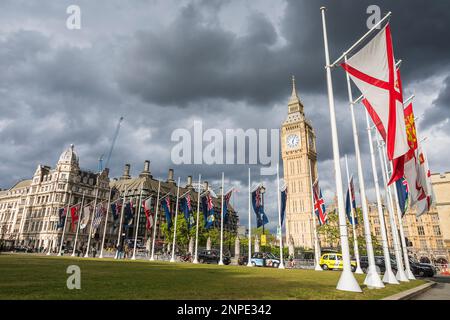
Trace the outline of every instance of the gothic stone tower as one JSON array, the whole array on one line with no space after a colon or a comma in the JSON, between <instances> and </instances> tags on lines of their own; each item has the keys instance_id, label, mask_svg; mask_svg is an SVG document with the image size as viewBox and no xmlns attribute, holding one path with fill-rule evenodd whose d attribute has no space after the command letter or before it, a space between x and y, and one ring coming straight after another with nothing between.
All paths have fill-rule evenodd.
<instances>
[{"instance_id":1,"label":"gothic stone tower","mask_svg":"<svg viewBox=\"0 0 450 320\"><path fill-rule=\"evenodd\" d=\"M284 178L288 191L286 211L286 239L287 243L292 242L294 246L298 247L313 248L313 231L312 206L310 180L310 167L312 171L312 181L314 182L317 176L317 158L315 144L315 135L311 124L305 117L303 105L298 96L295 84L295 78L292 76L292 93L288 105L288 115L281 128L281 138L282 154Z\"/></svg>"}]
</instances>

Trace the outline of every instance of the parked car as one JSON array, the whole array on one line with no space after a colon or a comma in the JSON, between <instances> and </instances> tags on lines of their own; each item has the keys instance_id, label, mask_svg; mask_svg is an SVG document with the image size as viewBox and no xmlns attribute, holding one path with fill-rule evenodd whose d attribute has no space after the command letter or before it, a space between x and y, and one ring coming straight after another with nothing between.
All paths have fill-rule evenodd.
<instances>
[{"instance_id":1,"label":"parked car","mask_svg":"<svg viewBox=\"0 0 450 320\"><path fill-rule=\"evenodd\" d=\"M220 254L219 250L213 249L209 250L204 250L199 253L198 258L199 262L202 263L218 263L220 259ZM223 255L222 259L224 264L227 265L231 263L231 258L227 255Z\"/></svg>"},{"instance_id":2,"label":"parked car","mask_svg":"<svg viewBox=\"0 0 450 320\"><path fill-rule=\"evenodd\" d=\"M343 261L342 254L336 253L328 253L322 255L319 263L323 270L342 270L343 268ZM356 265L357 267L356 261L352 260L351 263L351 270L353 273L356 269Z\"/></svg>"},{"instance_id":3,"label":"parked car","mask_svg":"<svg viewBox=\"0 0 450 320\"><path fill-rule=\"evenodd\" d=\"M280 263L280 259L271 253L261 252L256 252L252 254L251 263L253 266L268 267L278 268L278 267Z\"/></svg>"},{"instance_id":4,"label":"parked car","mask_svg":"<svg viewBox=\"0 0 450 320\"><path fill-rule=\"evenodd\" d=\"M15 247L14 248L14 252L32 252L32 251L29 247L23 246L17 246Z\"/></svg>"},{"instance_id":5,"label":"parked car","mask_svg":"<svg viewBox=\"0 0 450 320\"><path fill-rule=\"evenodd\" d=\"M424 277L433 277L436 273L436 269L433 265L426 263L422 263L418 262L415 258L409 257L410 268L412 272L415 276Z\"/></svg>"},{"instance_id":6,"label":"parked car","mask_svg":"<svg viewBox=\"0 0 450 320\"><path fill-rule=\"evenodd\" d=\"M377 272L380 273L384 273L386 269L384 256L375 256L375 264L377 268ZM369 265L367 256L362 256L361 255L360 260L361 269L366 273ZM394 273L398 272L397 271L397 268L395 263L396 262L391 259L391 268Z\"/></svg>"}]
</instances>

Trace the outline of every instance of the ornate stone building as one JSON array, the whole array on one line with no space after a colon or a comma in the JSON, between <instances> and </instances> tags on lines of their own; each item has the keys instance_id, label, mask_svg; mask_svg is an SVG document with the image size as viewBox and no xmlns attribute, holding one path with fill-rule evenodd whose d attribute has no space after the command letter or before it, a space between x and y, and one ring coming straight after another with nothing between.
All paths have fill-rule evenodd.
<instances>
[{"instance_id":1,"label":"ornate stone building","mask_svg":"<svg viewBox=\"0 0 450 320\"><path fill-rule=\"evenodd\" d=\"M297 94L295 83L294 77L292 80L292 93L288 103L288 115L281 128L281 144L284 175L284 179L288 189L288 199L286 209L286 239L297 247L313 248L313 230L312 211L311 188L310 178L314 182L317 176L317 157L315 145L315 135L314 130L310 121L306 119L304 112L304 107Z\"/></svg>"},{"instance_id":2,"label":"ornate stone building","mask_svg":"<svg viewBox=\"0 0 450 320\"><path fill-rule=\"evenodd\" d=\"M74 146L72 145L62 153L54 169L48 166L38 165L32 179L20 182L10 189L0 193L0 238L14 245L22 245L38 249L42 248L56 251L62 234L62 228L58 228L59 216L58 209L81 202L84 193L86 203L93 200L98 188L98 198L101 202L107 198L109 179L107 169L100 173L95 173L80 169L78 157L74 150ZM66 245L70 247L76 234L67 225L65 239ZM80 246L87 238L87 234L81 233L79 241ZM70 217L67 222L70 223Z\"/></svg>"},{"instance_id":3,"label":"ornate stone building","mask_svg":"<svg viewBox=\"0 0 450 320\"><path fill-rule=\"evenodd\" d=\"M73 145L62 153L54 169L48 166L39 165L31 179L22 181L7 190L0 190L0 241L8 247L20 246L54 252L58 252L63 228L58 228L59 216L58 210L67 206L81 203L84 195L84 205L92 203L98 191L97 203L102 203L106 205L110 190L117 190L116 197L125 195L127 202L131 199L136 204L142 192L142 200L151 196L153 197L153 213L157 194L159 181L150 174L150 161L145 161L144 170L135 178L131 177L129 164L125 165L124 173L120 178L110 181L108 175L109 169L104 169L100 174L80 169L78 157ZM174 171L170 168L168 177L166 181L161 181L161 197L169 193L171 207L171 213L175 213L177 185L173 178ZM105 247L115 247L118 237L118 228L114 226L112 214L108 215L105 243ZM64 246L72 250L77 228L71 229L71 217L69 213L65 229ZM185 185L180 187L180 194L190 192L192 208L196 211L197 201L197 186L195 190L190 175ZM142 211L138 225L138 239L141 244L147 241L151 232L146 230L146 217ZM230 204L228 219L223 228L236 234L238 222L238 216ZM90 246L100 249L103 234L105 219L103 219L90 241ZM88 241L89 226L84 229L80 229L77 241L77 249L85 249ZM165 216L160 207L157 228L157 242L162 243L165 239L159 224L165 221ZM220 226L220 198L212 198L216 218L214 224L216 228ZM126 239L134 239L135 231L135 223L123 231L122 242ZM202 192L209 188L206 181L202 188Z\"/></svg>"}]
</instances>

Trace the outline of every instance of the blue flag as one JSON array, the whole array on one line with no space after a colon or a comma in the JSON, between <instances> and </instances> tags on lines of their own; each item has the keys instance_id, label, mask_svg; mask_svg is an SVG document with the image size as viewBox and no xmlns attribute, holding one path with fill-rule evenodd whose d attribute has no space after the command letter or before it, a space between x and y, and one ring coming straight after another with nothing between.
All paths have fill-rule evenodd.
<instances>
[{"instance_id":1,"label":"blue flag","mask_svg":"<svg viewBox=\"0 0 450 320\"><path fill-rule=\"evenodd\" d=\"M283 225L286 208L287 198L287 188L283 191L281 191L281 226Z\"/></svg>"},{"instance_id":2,"label":"blue flag","mask_svg":"<svg viewBox=\"0 0 450 320\"><path fill-rule=\"evenodd\" d=\"M402 178L396 181L396 186L399 203L400 209L402 213L402 217L403 217L407 209L408 197L407 183L405 179L403 178Z\"/></svg>"},{"instance_id":3,"label":"blue flag","mask_svg":"<svg viewBox=\"0 0 450 320\"><path fill-rule=\"evenodd\" d=\"M126 204L124 210L124 219L123 223L126 229L129 228L129 227L132 223L134 215L133 212L133 205L131 201L127 203Z\"/></svg>"},{"instance_id":4,"label":"blue flag","mask_svg":"<svg viewBox=\"0 0 450 320\"><path fill-rule=\"evenodd\" d=\"M233 191L233 189L232 188L229 192L224 195L223 212L224 219L224 223L226 223L228 219L228 207L231 196Z\"/></svg>"},{"instance_id":5,"label":"blue flag","mask_svg":"<svg viewBox=\"0 0 450 320\"><path fill-rule=\"evenodd\" d=\"M347 191L346 200L346 209L345 207L347 217L351 225L353 222L351 212L352 207L355 211L355 225L358 224L358 220L356 216L356 203L354 190L353 179L353 175L350 180L350 183ZM350 200L352 204L352 205L351 207Z\"/></svg>"},{"instance_id":6,"label":"blue flag","mask_svg":"<svg viewBox=\"0 0 450 320\"><path fill-rule=\"evenodd\" d=\"M161 204L163 209L165 213L165 214L166 221L169 231L172 225L172 219L170 209L170 201L168 197L167 197L161 201Z\"/></svg>"},{"instance_id":7,"label":"blue flag","mask_svg":"<svg viewBox=\"0 0 450 320\"><path fill-rule=\"evenodd\" d=\"M212 198L209 192L206 196L202 197L202 208L205 220L205 228L207 229L211 228L214 224L215 219L213 203L212 202Z\"/></svg>"},{"instance_id":8,"label":"blue flag","mask_svg":"<svg viewBox=\"0 0 450 320\"><path fill-rule=\"evenodd\" d=\"M57 228L63 228L65 223L65 219L67 212L67 208L61 208L58 210L59 220L59 221L57 225Z\"/></svg>"},{"instance_id":9,"label":"blue flag","mask_svg":"<svg viewBox=\"0 0 450 320\"><path fill-rule=\"evenodd\" d=\"M192 213L191 199L189 194L187 196L181 199L180 201L181 209L184 215L184 217L186 221L188 229L189 229L193 226L195 221L194 221Z\"/></svg>"},{"instance_id":10,"label":"blue flag","mask_svg":"<svg viewBox=\"0 0 450 320\"><path fill-rule=\"evenodd\" d=\"M257 224L257 228L261 227L269 222L267 217L264 211L264 207L261 196L261 191L259 186L255 191L252 192L252 204L254 212L256 216Z\"/></svg>"}]
</instances>

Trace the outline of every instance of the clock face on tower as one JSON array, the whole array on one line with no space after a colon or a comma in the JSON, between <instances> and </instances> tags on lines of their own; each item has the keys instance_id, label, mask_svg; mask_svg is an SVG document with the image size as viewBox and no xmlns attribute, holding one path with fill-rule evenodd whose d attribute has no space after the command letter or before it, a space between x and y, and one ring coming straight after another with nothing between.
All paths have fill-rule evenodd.
<instances>
[{"instance_id":1,"label":"clock face on tower","mask_svg":"<svg viewBox=\"0 0 450 320\"><path fill-rule=\"evenodd\" d=\"M289 134L286 139L286 143L288 147L289 148L294 149L292 148L297 148L299 145L300 139L298 135L294 134Z\"/></svg>"}]
</instances>

